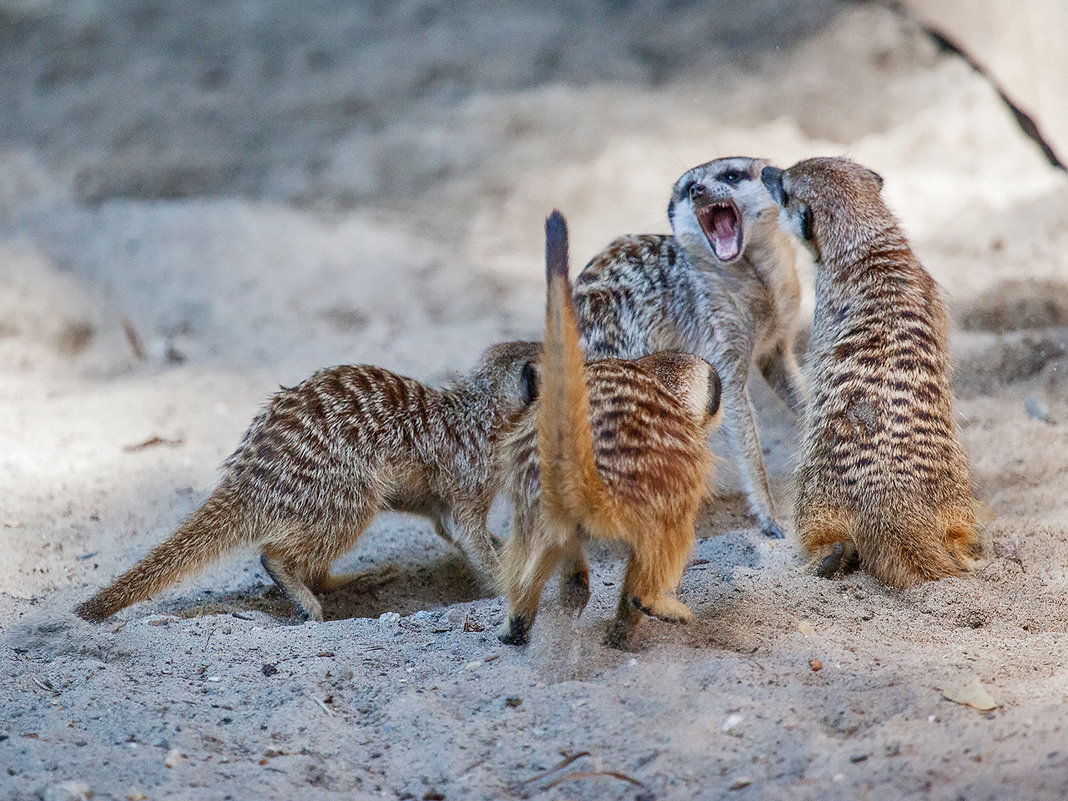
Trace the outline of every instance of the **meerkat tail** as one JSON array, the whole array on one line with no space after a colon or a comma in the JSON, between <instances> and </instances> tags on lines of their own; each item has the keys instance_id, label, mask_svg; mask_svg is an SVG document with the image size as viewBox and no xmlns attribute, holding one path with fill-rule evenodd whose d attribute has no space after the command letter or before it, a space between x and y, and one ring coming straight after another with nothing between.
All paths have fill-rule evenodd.
<instances>
[{"instance_id":1,"label":"meerkat tail","mask_svg":"<svg viewBox=\"0 0 1068 801\"><path fill-rule=\"evenodd\" d=\"M240 544L241 533L233 508L233 501L223 489L217 489L207 501L197 510L166 540L157 546L145 557L110 585L76 608L76 613L86 620L101 621L134 603L144 600L186 576L199 570Z\"/></svg>"},{"instance_id":2,"label":"meerkat tail","mask_svg":"<svg viewBox=\"0 0 1068 801\"><path fill-rule=\"evenodd\" d=\"M584 370L585 360L580 344L568 272L568 234L565 220L558 210L553 212L546 221L546 266L547 288L546 332L543 348L541 385L537 416L538 448L543 500L555 512L566 517L576 517L576 511L602 501L606 490L596 468L593 453L593 433L590 418L590 405Z\"/></svg>"}]
</instances>

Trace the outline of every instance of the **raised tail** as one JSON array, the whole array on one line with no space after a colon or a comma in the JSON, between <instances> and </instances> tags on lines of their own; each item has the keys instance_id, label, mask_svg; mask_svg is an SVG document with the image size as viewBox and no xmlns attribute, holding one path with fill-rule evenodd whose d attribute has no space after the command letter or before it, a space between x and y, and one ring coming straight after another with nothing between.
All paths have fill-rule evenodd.
<instances>
[{"instance_id":1,"label":"raised tail","mask_svg":"<svg viewBox=\"0 0 1068 801\"><path fill-rule=\"evenodd\" d=\"M236 517L231 493L219 487L206 502L197 510L166 540L110 585L76 608L76 613L85 620L99 621L107 618L129 605L144 600L186 576L199 570L240 544L241 538L240 522Z\"/></svg>"},{"instance_id":2,"label":"raised tail","mask_svg":"<svg viewBox=\"0 0 1068 801\"><path fill-rule=\"evenodd\" d=\"M553 211L546 221L546 265L547 287L546 329L542 360L542 372L537 414L538 447L542 500L555 515L568 519L581 519L583 511L602 502L607 491L597 471L593 453L593 433L590 418L590 405L584 370L585 359L580 344L568 273L568 237L566 223L559 211Z\"/></svg>"}]
</instances>

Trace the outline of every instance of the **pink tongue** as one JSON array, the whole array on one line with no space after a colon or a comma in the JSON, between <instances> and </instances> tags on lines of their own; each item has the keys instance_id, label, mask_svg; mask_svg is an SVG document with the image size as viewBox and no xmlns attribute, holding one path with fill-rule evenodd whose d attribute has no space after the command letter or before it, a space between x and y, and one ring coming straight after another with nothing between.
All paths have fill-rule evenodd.
<instances>
[{"instance_id":1,"label":"pink tongue","mask_svg":"<svg viewBox=\"0 0 1068 801\"><path fill-rule=\"evenodd\" d=\"M713 229L714 233L713 244L717 258L724 261L731 259L738 255L738 242L736 236L734 213L728 209L715 209L713 213Z\"/></svg>"}]
</instances>

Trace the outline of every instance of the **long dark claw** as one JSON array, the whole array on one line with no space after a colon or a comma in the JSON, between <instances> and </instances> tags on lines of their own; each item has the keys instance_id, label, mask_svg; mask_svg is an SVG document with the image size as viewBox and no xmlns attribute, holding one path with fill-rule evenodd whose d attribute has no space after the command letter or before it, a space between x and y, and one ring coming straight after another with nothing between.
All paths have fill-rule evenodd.
<instances>
[{"instance_id":1,"label":"long dark claw","mask_svg":"<svg viewBox=\"0 0 1068 801\"><path fill-rule=\"evenodd\" d=\"M825 557L816 571L816 575L820 577L827 578L833 575L843 568L843 557L845 553L845 547L844 543L838 543L827 557Z\"/></svg>"},{"instance_id":2,"label":"long dark claw","mask_svg":"<svg viewBox=\"0 0 1068 801\"><path fill-rule=\"evenodd\" d=\"M765 537L771 539L784 539L785 535L784 534L776 522L772 521L761 525L761 530Z\"/></svg>"}]
</instances>

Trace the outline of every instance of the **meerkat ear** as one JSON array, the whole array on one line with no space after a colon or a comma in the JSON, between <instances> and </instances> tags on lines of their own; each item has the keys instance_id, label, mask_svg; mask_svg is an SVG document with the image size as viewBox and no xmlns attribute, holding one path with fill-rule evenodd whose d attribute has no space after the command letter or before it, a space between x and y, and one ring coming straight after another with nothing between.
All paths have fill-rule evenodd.
<instances>
[{"instance_id":1,"label":"meerkat ear","mask_svg":"<svg viewBox=\"0 0 1068 801\"><path fill-rule=\"evenodd\" d=\"M881 175L870 169L868 171L870 175L876 183L879 190L883 189L884 181Z\"/></svg>"},{"instance_id":2,"label":"meerkat ear","mask_svg":"<svg viewBox=\"0 0 1068 801\"><path fill-rule=\"evenodd\" d=\"M522 368L520 378L521 392L521 398L524 405L528 405L535 401L538 397L538 390L540 378L540 368L537 362L530 361L525 363Z\"/></svg>"}]
</instances>

